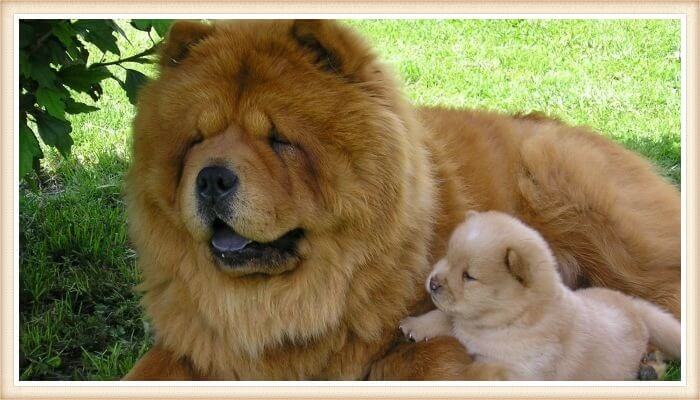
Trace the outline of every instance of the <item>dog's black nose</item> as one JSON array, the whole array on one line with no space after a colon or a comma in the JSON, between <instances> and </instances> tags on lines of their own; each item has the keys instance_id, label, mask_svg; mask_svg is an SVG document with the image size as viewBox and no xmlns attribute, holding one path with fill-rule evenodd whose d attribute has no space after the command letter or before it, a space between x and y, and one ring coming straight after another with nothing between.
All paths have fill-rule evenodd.
<instances>
[{"instance_id":1,"label":"dog's black nose","mask_svg":"<svg viewBox=\"0 0 700 400\"><path fill-rule=\"evenodd\" d=\"M437 291L441 286L441 285L435 277L431 277L430 279L429 286L430 290L433 292Z\"/></svg>"},{"instance_id":2,"label":"dog's black nose","mask_svg":"<svg viewBox=\"0 0 700 400\"><path fill-rule=\"evenodd\" d=\"M232 194L237 187L238 179L234 172L225 167L217 166L210 166L202 169L199 173L196 180L197 192L200 198L212 201L218 201Z\"/></svg>"}]
</instances>

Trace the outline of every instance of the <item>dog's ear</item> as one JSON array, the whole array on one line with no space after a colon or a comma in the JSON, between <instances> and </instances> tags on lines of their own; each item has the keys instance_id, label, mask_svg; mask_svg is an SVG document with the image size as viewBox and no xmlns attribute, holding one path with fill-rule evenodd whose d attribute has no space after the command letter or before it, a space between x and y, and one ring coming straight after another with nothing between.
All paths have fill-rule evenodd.
<instances>
[{"instance_id":1,"label":"dog's ear","mask_svg":"<svg viewBox=\"0 0 700 400\"><path fill-rule=\"evenodd\" d=\"M468 210L465 214L465 220L469 220L470 218L479 214L477 211L473 210Z\"/></svg>"},{"instance_id":2,"label":"dog's ear","mask_svg":"<svg viewBox=\"0 0 700 400\"><path fill-rule=\"evenodd\" d=\"M215 28L211 25L205 24L200 22L183 20L175 22L171 27L165 39L161 52L160 64L164 66L174 67L183 61L188 56L190 48L211 34Z\"/></svg>"},{"instance_id":3,"label":"dog's ear","mask_svg":"<svg viewBox=\"0 0 700 400\"><path fill-rule=\"evenodd\" d=\"M531 282L531 275L527 264L527 260L522 257L512 248L508 248L506 252L505 263L509 271L514 278L524 286L529 286Z\"/></svg>"},{"instance_id":4,"label":"dog's ear","mask_svg":"<svg viewBox=\"0 0 700 400\"><path fill-rule=\"evenodd\" d=\"M320 69L328 72L338 74L351 80L361 82L371 78L370 74L374 71L367 68L375 59L374 55L361 38L350 29L341 25L334 21L324 20L295 20L290 33L295 40L311 57L312 62Z\"/></svg>"}]
</instances>

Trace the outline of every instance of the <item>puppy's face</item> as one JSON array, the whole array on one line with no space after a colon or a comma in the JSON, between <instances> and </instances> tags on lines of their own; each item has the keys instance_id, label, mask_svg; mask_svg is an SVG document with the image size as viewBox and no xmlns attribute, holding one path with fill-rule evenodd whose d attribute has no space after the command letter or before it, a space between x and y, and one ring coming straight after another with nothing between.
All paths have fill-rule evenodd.
<instances>
[{"instance_id":1,"label":"puppy's face","mask_svg":"<svg viewBox=\"0 0 700 400\"><path fill-rule=\"evenodd\" d=\"M508 319L522 312L523 308L537 296L538 288L533 282L540 277L533 265L540 263L548 263L549 269L553 267L548 248L538 234L518 221L504 214L495 212L479 213L470 212L466 222L457 227L449 242L447 256L436 264L426 283L426 287L433 301L438 308L450 314L477 321L498 320Z\"/></svg>"}]
</instances>

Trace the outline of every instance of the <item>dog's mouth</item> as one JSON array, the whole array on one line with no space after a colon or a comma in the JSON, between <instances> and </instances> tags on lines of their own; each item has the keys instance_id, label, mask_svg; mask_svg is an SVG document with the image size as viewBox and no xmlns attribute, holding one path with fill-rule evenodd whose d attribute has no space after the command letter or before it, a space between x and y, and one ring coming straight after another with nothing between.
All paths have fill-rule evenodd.
<instances>
[{"instance_id":1,"label":"dog's mouth","mask_svg":"<svg viewBox=\"0 0 700 400\"><path fill-rule=\"evenodd\" d=\"M231 268L241 267L253 264L258 268L267 267L271 270L282 264L289 258L296 256L297 244L304 234L301 228L291 230L274 241L262 243L251 240L237 233L222 220L216 219L212 226L213 234L209 244L212 254L224 265Z\"/></svg>"},{"instance_id":2,"label":"dog's mouth","mask_svg":"<svg viewBox=\"0 0 700 400\"><path fill-rule=\"evenodd\" d=\"M436 292L431 292L430 291L429 296L432 302L438 309L442 309L446 306L445 302L446 300L445 295L443 290L440 291Z\"/></svg>"}]
</instances>

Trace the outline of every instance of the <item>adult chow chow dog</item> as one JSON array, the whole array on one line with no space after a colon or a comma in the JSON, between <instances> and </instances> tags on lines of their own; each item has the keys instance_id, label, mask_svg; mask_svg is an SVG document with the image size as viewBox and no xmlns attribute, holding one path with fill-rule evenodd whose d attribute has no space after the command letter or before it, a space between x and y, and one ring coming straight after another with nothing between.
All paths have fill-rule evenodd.
<instances>
[{"instance_id":1,"label":"adult chow chow dog","mask_svg":"<svg viewBox=\"0 0 700 400\"><path fill-rule=\"evenodd\" d=\"M541 232L551 246L569 286L596 285L614 288L653 301L679 316L680 280L680 195L675 188L656 175L650 163L597 134L534 115L512 117L485 112L414 108L406 102L391 75L356 33L332 21L243 21L208 24L175 22L162 49L159 77L142 89L134 126L133 160L126 186L131 238L139 254L144 306L155 332L155 345L133 368L125 379L473 379L478 376L465 349L453 338L439 338L423 343L402 343L397 327L400 319L431 308L422 286L433 262L442 255L449 234L468 209L497 210L513 214Z\"/></svg>"}]
</instances>

